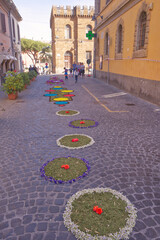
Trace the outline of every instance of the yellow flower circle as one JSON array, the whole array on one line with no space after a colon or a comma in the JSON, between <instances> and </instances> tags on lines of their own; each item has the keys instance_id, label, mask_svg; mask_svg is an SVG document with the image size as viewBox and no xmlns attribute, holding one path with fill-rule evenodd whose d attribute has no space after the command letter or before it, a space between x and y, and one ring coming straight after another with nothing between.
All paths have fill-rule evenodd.
<instances>
[{"instance_id":1,"label":"yellow flower circle","mask_svg":"<svg viewBox=\"0 0 160 240\"><path fill-rule=\"evenodd\" d=\"M68 101L70 99L66 98L54 98L54 101Z\"/></svg>"},{"instance_id":2,"label":"yellow flower circle","mask_svg":"<svg viewBox=\"0 0 160 240\"><path fill-rule=\"evenodd\" d=\"M66 93L73 92L73 90L63 90L60 92Z\"/></svg>"}]
</instances>

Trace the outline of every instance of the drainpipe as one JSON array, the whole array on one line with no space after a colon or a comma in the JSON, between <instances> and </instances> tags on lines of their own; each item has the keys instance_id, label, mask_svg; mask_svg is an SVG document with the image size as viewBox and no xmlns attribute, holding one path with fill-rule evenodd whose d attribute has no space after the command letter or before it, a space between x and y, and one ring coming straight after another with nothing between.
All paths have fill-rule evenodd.
<instances>
[{"instance_id":1,"label":"drainpipe","mask_svg":"<svg viewBox=\"0 0 160 240\"><path fill-rule=\"evenodd\" d=\"M12 34L11 21L11 8L8 13L9 24L10 36L11 43L12 55L14 56L13 42Z\"/></svg>"},{"instance_id":2,"label":"drainpipe","mask_svg":"<svg viewBox=\"0 0 160 240\"><path fill-rule=\"evenodd\" d=\"M109 84L110 78L109 65L109 56L110 58L109 53L110 55L109 48L110 39L108 35L108 66L107 79L107 84Z\"/></svg>"}]
</instances>

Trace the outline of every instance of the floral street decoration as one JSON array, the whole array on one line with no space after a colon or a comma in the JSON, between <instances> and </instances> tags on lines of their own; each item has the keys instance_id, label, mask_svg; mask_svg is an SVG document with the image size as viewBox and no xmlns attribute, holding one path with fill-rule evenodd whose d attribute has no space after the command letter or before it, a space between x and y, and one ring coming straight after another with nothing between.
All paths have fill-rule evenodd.
<instances>
[{"instance_id":1,"label":"floral street decoration","mask_svg":"<svg viewBox=\"0 0 160 240\"><path fill-rule=\"evenodd\" d=\"M41 177L45 178L45 180L55 183L55 184L72 183L83 178L83 177L87 176L90 170L90 166L88 161L83 158L78 158L69 156L67 157L57 158L53 158L53 159L46 162L40 169Z\"/></svg>"},{"instance_id":2,"label":"floral street decoration","mask_svg":"<svg viewBox=\"0 0 160 240\"><path fill-rule=\"evenodd\" d=\"M61 116L70 116L77 115L81 112L73 110L72 110L61 110L63 111L58 111L57 110L56 115Z\"/></svg>"},{"instance_id":3,"label":"floral street decoration","mask_svg":"<svg viewBox=\"0 0 160 240\"><path fill-rule=\"evenodd\" d=\"M50 79L45 82L50 85L51 85L59 83L64 85L64 81L63 80L56 77L51 77Z\"/></svg>"},{"instance_id":4,"label":"floral street decoration","mask_svg":"<svg viewBox=\"0 0 160 240\"><path fill-rule=\"evenodd\" d=\"M90 136L82 134L72 134L68 135L65 135L62 137L58 139L57 140L57 145L61 147L64 147L70 149L77 149L84 148L90 146L96 142L90 137ZM76 139L76 141L71 141L74 139Z\"/></svg>"},{"instance_id":5,"label":"floral street decoration","mask_svg":"<svg viewBox=\"0 0 160 240\"><path fill-rule=\"evenodd\" d=\"M69 126L75 128L90 128L98 126L98 122L94 121L95 120L85 119L79 119L81 120L76 120L69 122Z\"/></svg>"},{"instance_id":6,"label":"floral street decoration","mask_svg":"<svg viewBox=\"0 0 160 240\"><path fill-rule=\"evenodd\" d=\"M50 95L49 101L52 102L53 102L57 105L62 106L60 105L65 105L69 103L68 101L72 101L72 99L73 101L72 96L68 95L66 98L64 95L67 95L60 90L68 91L67 90L66 88L62 88L61 86L56 86L53 88L51 89L55 91L54 93L57 94L55 98L54 95ZM73 91L72 89L71 91Z\"/></svg>"},{"instance_id":7,"label":"floral street decoration","mask_svg":"<svg viewBox=\"0 0 160 240\"><path fill-rule=\"evenodd\" d=\"M79 191L70 198L67 204L63 215L64 221L64 225L74 234L77 239L82 240L112 240L129 239L129 236L132 231L134 226L136 222L137 212L135 208L127 198L119 192L108 188L96 188L92 189L86 189ZM97 202L101 202L101 208L98 207L99 203ZM94 203L98 203L98 205L94 207ZM93 213L97 211L97 214Z\"/></svg>"}]
</instances>

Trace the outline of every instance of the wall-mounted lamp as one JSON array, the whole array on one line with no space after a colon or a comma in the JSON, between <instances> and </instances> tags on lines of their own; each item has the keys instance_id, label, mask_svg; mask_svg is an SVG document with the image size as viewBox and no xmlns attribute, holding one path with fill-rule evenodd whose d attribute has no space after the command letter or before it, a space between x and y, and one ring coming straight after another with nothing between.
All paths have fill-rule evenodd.
<instances>
[{"instance_id":1,"label":"wall-mounted lamp","mask_svg":"<svg viewBox=\"0 0 160 240\"><path fill-rule=\"evenodd\" d=\"M95 15L93 15L91 21L95 21L96 19Z\"/></svg>"}]
</instances>

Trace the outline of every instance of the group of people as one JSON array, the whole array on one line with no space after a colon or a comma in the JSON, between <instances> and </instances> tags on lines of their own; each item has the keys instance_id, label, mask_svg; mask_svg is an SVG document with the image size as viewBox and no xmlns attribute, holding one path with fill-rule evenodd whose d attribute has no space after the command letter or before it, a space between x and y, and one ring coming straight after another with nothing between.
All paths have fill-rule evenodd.
<instances>
[{"instance_id":1,"label":"group of people","mask_svg":"<svg viewBox=\"0 0 160 240\"><path fill-rule=\"evenodd\" d=\"M78 76L84 77L85 69L85 68L84 64L80 62L81 63L77 64L74 62L72 66L68 71L68 69L64 67L64 72L63 72L65 76L65 80L68 79L68 76L73 77L74 77L75 81L76 84L78 80ZM68 72L69 70L69 74Z\"/></svg>"}]
</instances>

